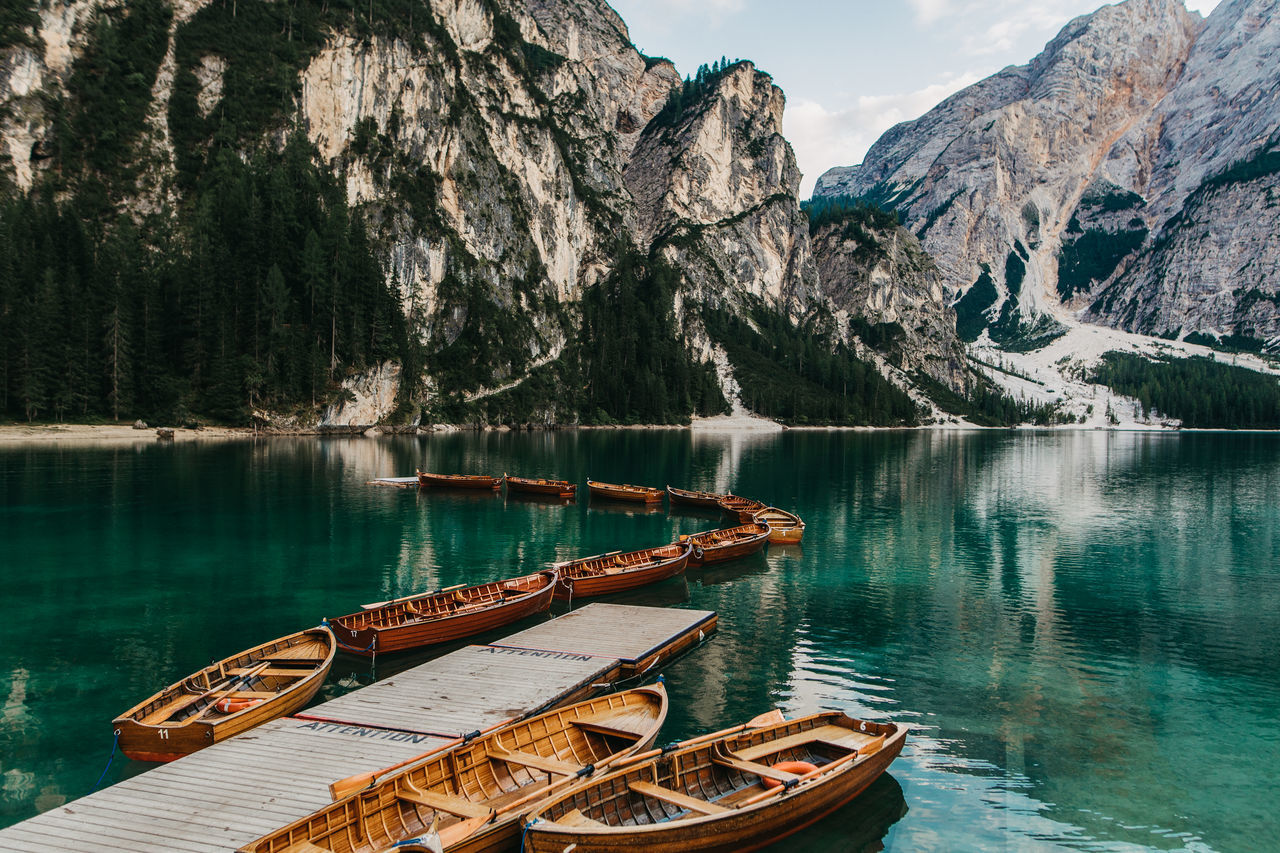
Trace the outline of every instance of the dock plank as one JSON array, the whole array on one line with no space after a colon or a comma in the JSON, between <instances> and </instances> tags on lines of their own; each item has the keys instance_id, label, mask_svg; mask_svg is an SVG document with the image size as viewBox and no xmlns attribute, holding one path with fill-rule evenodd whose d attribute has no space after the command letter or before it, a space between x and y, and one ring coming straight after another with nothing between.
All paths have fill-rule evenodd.
<instances>
[{"instance_id":1,"label":"dock plank","mask_svg":"<svg viewBox=\"0 0 1280 853\"><path fill-rule=\"evenodd\" d=\"M676 638L701 630L714 625L715 615L713 611L592 603L557 618L509 636L494 643L498 646L553 651L568 651L617 658L624 663L633 664L659 653Z\"/></svg>"}]
</instances>

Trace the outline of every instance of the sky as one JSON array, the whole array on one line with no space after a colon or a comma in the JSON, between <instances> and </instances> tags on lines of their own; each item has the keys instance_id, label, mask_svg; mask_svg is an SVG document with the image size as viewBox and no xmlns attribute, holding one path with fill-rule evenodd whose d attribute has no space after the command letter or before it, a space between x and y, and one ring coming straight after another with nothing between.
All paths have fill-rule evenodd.
<instances>
[{"instance_id":1,"label":"sky","mask_svg":"<svg viewBox=\"0 0 1280 853\"><path fill-rule=\"evenodd\" d=\"M871 144L893 124L920 116L949 95L1005 67L1028 63L1068 21L1104 5L1096 0L804 0L608 0L628 24L633 43L646 55L669 57L683 76L722 57L748 59L770 75L788 97L783 129L804 174L799 197L808 198L819 175L830 167L858 164ZM1186 0L1187 7L1206 16L1220 0Z\"/></svg>"}]
</instances>

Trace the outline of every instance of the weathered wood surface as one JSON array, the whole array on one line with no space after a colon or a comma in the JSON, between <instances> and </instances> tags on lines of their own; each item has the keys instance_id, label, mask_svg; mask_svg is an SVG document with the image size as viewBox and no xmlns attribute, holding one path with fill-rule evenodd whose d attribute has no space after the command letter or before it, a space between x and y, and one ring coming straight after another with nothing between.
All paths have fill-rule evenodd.
<instances>
[{"instance_id":1,"label":"weathered wood surface","mask_svg":"<svg viewBox=\"0 0 1280 853\"><path fill-rule=\"evenodd\" d=\"M600 603L593 603L558 618L514 634L496 642L497 646L554 651L569 651L616 658L626 664L633 664L651 657L665 648L677 646L690 637L696 642L698 633L710 634L715 622L715 611L658 608Z\"/></svg>"}]
</instances>

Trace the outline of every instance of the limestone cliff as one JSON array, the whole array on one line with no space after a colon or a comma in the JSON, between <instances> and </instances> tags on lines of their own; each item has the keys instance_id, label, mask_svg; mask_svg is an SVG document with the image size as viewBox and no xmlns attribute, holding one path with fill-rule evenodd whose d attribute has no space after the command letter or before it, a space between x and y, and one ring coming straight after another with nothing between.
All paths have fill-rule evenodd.
<instances>
[{"instance_id":1,"label":"limestone cliff","mask_svg":"<svg viewBox=\"0 0 1280 853\"><path fill-rule=\"evenodd\" d=\"M816 195L862 195L899 210L936 260L949 293L974 336L989 325L991 336L1016 346L1054 322L1033 318L1084 310L1085 319L1152 334L1237 333L1264 339L1280 334L1275 308L1280 283L1274 239L1275 149L1280 117L1280 68L1273 60L1280 35L1274 0L1227 0L1203 22L1178 0L1127 0L1070 22L1029 65L1007 69L949 98L920 119L894 127L874 145L861 165L831 170L819 180Z\"/></svg>"}]
</instances>

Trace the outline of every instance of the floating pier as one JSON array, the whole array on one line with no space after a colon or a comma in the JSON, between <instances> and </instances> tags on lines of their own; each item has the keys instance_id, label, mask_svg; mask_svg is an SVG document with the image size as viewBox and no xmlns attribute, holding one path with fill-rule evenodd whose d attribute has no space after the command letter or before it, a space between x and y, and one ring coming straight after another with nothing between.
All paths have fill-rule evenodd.
<instances>
[{"instance_id":1,"label":"floating pier","mask_svg":"<svg viewBox=\"0 0 1280 853\"><path fill-rule=\"evenodd\" d=\"M369 484L402 488L418 487L419 483L418 476L405 476L403 477L391 477L379 478L369 481Z\"/></svg>"},{"instance_id":2,"label":"floating pier","mask_svg":"<svg viewBox=\"0 0 1280 853\"><path fill-rule=\"evenodd\" d=\"M613 682L650 671L712 633L716 624L715 612L593 603L487 646L468 646L290 717L281 718L0 831L0 851L181 851L197 853L232 850L329 803L329 783L359 773L380 769L436 748L461 735L519 719L586 697Z\"/></svg>"}]
</instances>

